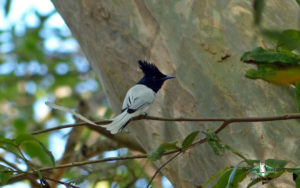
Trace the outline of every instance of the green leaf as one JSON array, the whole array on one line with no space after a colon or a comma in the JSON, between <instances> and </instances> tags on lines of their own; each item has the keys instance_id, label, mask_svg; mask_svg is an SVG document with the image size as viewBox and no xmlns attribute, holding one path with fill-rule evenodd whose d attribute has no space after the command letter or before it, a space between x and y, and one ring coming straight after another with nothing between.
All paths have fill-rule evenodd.
<instances>
[{"instance_id":1,"label":"green leaf","mask_svg":"<svg viewBox=\"0 0 300 188\"><path fill-rule=\"evenodd\" d=\"M243 177L236 178L234 177L238 177L238 176L237 172L239 167L241 164L242 163L246 161L242 161L240 162L235 166L230 175L228 181L226 188L229 188L235 186L233 185L238 185L238 183L242 181L246 176L248 173L243 175ZM239 171L242 172L247 172L245 171Z\"/></svg>"},{"instance_id":2,"label":"green leaf","mask_svg":"<svg viewBox=\"0 0 300 188\"><path fill-rule=\"evenodd\" d=\"M2 185L4 185L8 182L9 178L13 175L13 171L11 171L11 169L5 166L1 165L0 166L0 181Z\"/></svg>"},{"instance_id":3,"label":"green leaf","mask_svg":"<svg viewBox=\"0 0 300 188\"><path fill-rule=\"evenodd\" d=\"M271 65L258 65L258 69L257 70L253 69L248 70L246 73L246 77L253 79L265 79L266 77L275 76L276 76L276 75L279 70L279 68L275 66Z\"/></svg>"},{"instance_id":4,"label":"green leaf","mask_svg":"<svg viewBox=\"0 0 300 188\"><path fill-rule=\"evenodd\" d=\"M31 158L37 157L43 163L49 164L50 165L55 166L55 161L54 157L50 151L44 146L42 142L41 142L33 136L29 134L20 134L16 139L16 144L20 146Z\"/></svg>"},{"instance_id":5,"label":"green leaf","mask_svg":"<svg viewBox=\"0 0 300 188\"><path fill-rule=\"evenodd\" d=\"M224 147L225 149L229 150L229 151L243 159L244 159L244 160L248 165L253 166L254 163L253 160L249 160L239 152L237 150L226 144Z\"/></svg>"},{"instance_id":6,"label":"green leaf","mask_svg":"<svg viewBox=\"0 0 300 188\"><path fill-rule=\"evenodd\" d=\"M226 167L222 169L216 174L213 176L203 184L200 186L204 188L206 185L213 181L221 175L226 171L232 167L227 167L229 166Z\"/></svg>"},{"instance_id":7,"label":"green leaf","mask_svg":"<svg viewBox=\"0 0 300 188\"><path fill-rule=\"evenodd\" d=\"M256 78L262 79L269 82L280 85L291 85L300 82L300 66L298 65L283 66L279 66L274 64L261 64L257 66L258 68L257 70L251 69L246 73L246 77L253 79L258 79Z\"/></svg>"},{"instance_id":8,"label":"green leaf","mask_svg":"<svg viewBox=\"0 0 300 188\"><path fill-rule=\"evenodd\" d=\"M172 150L179 149L178 145L177 147L178 141L173 141L175 142L163 143L162 146L163 146L165 150Z\"/></svg>"},{"instance_id":9,"label":"green leaf","mask_svg":"<svg viewBox=\"0 0 300 188\"><path fill-rule=\"evenodd\" d=\"M264 4L265 4L264 0L255 0L253 1L254 17L254 22L257 26L258 25L261 23L262 17L262 13L264 8Z\"/></svg>"},{"instance_id":10,"label":"green leaf","mask_svg":"<svg viewBox=\"0 0 300 188\"><path fill-rule=\"evenodd\" d=\"M300 169L295 170L291 171L293 172L293 180L294 180L296 184L296 188L300 188Z\"/></svg>"},{"instance_id":11,"label":"green leaf","mask_svg":"<svg viewBox=\"0 0 300 188\"><path fill-rule=\"evenodd\" d=\"M160 146L156 148L156 149L152 151L149 157L152 161L155 161L160 159L163 155L165 151L164 147L161 145Z\"/></svg>"},{"instance_id":12,"label":"green leaf","mask_svg":"<svg viewBox=\"0 0 300 188\"><path fill-rule=\"evenodd\" d=\"M174 142L168 143L164 143L162 144L154 150L151 153L149 157L149 159L151 159L153 161L159 160L167 150L179 149L179 147L177 145L178 142L176 141Z\"/></svg>"},{"instance_id":13,"label":"green leaf","mask_svg":"<svg viewBox=\"0 0 300 188\"><path fill-rule=\"evenodd\" d=\"M266 171L269 172L266 177L273 178L277 178L281 176L285 171L286 170L279 170L280 168L284 168L285 166L288 162L284 160L274 159L268 159L266 160L265 161ZM269 168L269 169L267 168L268 166ZM272 172L273 171L275 172Z\"/></svg>"},{"instance_id":14,"label":"green leaf","mask_svg":"<svg viewBox=\"0 0 300 188\"><path fill-rule=\"evenodd\" d=\"M300 31L291 29L287 30L285 30L281 33L286 37L284 37L278 41L277 47L280 47L291 51L295 49L299 49L300 47Z\"/></svg>"},{"instance_id":15,"label":"green leaf","mask_svg":"<svg viewBox=\"0 0 300 188\"><path fill-rule=\"evenodd\" d=\"M18 118L20 119L15 119L13 123L13 125L15 129L15 134L18 135L26 133L26 129L27 127L26 123L24 119L22 119Z\"/></svg>"},{"instance_id":16,"label":"green leaf","mask_svg":"<svg viewBox=\"0 0 300 188\"><path fill-rule=\"evenodd\" d=\"M262 181L262 178L260 177L258 178L256 178L250 182L247 186L247 188L249 188L258 183Z\"/></svg>"},{"instance_id":17,"label":"green leaf","mask_svg":"<svg viewBox=\"0 0 300 188\"><path fill-rule=\"evenodd\" d=\"M0 146L5 146L9 145L16 146L15 142L12 140L5 138L0 138Z\"/></svg>"},{"instance_id":18,"label":"green leaf","mask_svg":"<svg viewBox=\"0 0 300 188\"><path fill-rule=\"evenodd\" d=\"M296 90L296 97L298 109L299 112L300 110L300 82L298 82L295 84Z\"/></svg>"},{"instance_id":19,"label":"green leaf","mask_svg":"<svg viewBox=\"0 0 300 188\"><path fill-rule=\"evenodd\" d=\"M266 161L265 159L265 164L271 167L276 168L281 168L285 167L285 166L288 162L284 160L274 159L267 159Z\"/></svg>"},{"instance_id":20,"label":"green leaf","mask_svg":"<svg viewBox=\"0 0 300 188\"><path fill-rule=\"evenodd\" d=\"M12 140L5 138L0 138L0 148L1 148L14 154L17 156L19 156L19 151L18 151L16 143Z\"/></svg>"},{"instance_id":21,"label":"green leaf","mask_svg":"<svg viewBox=\"0 0 300 188\"><path fill-rule=\"evenodd\" d=\"M9 16L8 15L10 11L10 8L12 3L11 0L6 0L5 3L5 9L4 7L5 11L5 16Z\"/></svg>"},{"instance_id":22,"label":"green leaf","mask_svg":"<svg viewBox=\"0 0 300 188\"><path fill-rule=\"evenodd\" d=\"M300 181L299 174L295 181L296 183L296 188L300 188Z\"/></svg>"},{"instance_id":23,"label":"green leaf","mask_svg":"<svg viewBox=\"0 0 300 188\"><path fill-rule=\"evenodd\" d=\"M300 5L300 0L296 0L297 4Z\"/></svg>"},{"instance_id":24,"label":"green leaf","mask_svg":"<svg viewBox=\"0 0 300 188\"><path fill-rule=\"evenodd\" d=\"M187 147L191 146L193 142L199 133L199 131L195 131L195 132L190 133L184 140L182 143L182 149L186 149Z\"/></svg>"},{"instance_id":25,"label":"green leaf","mask_svg":"<svg viewBox=\"0 0 300 188\"><path fill-rule=\"evenodd\" d=\"M254 50L246 52L242 55L241 59L242 61L247 63L262 64L272 64L277 63L291 65L297 65L299 60L299 56L290 52L286 51L283 51L267 50L260 47L258 47L254 49Z\"/></svg>"},{"instance_id":26,"label":"green leaf","mask_svg":"<svg viewBox=\"0 0 300 188\"><path fill-rule=\"evenodd\" d=\"M262 33L265 36L277 42L276 48L278 49L279 48L290 51L297 49L300 49L300 31L291 29L287 29L289 30L280 31L268 30L263 30Z\"/></svg>"},{"instance_id":27,"label":"green leaf","mask_svg":"<svg viewBox=\"0 0 300 188\"><path fill-rule=\"evenodd\" d=\"M75 178L67 182L73 184L78 185L82 183L87 179L88 175L82 175L80 176Z\"/></svg>"},{"instance_id":28,"label":"green leaf","mask_svg":"<svg viewBox=\"0 0 300 188\"><path fill-rule=\"evenodd\" d=\"M239 183L244 180L244 179L249 172L246 171L241 169L237 169L235 173L235 175L232 181L232 184L228 186L230 187L228 188L237 188ZM213 187L214 188L225 188L227 187L230 175L231 174L233 170L229 170L220 177L218 181Z\"/></svg>"},{"instance_id":29,"label":"green leaf","mask_svg":"<svg viewBox=\"0 0 300 188\"><path fill-rule=\"evenodd\" d=\"M221 141L219 137L213 132L207 130L203 132L205 134L208 141L208 143L211 147L216 155L221 155L225 150L224 146L221 143Z\"/></svg>"}]
</instances>

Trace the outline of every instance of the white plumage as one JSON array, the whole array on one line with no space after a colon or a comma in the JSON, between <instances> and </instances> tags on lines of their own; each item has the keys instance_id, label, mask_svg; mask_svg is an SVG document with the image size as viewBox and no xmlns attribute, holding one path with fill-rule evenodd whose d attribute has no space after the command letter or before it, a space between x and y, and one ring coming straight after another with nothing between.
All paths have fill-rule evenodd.
<instances>
[{"instance_id":1,"label":"white plumage","mask_svg":"<svg viewBox=\"0 0 300 188\"><path fill-rule=\"evenodd\" d=\"M146 86L141 84L138 84L129 89L125 97L122 107L122 113L115 117L111 123L105 126L105 128L113 134L115 134L123 129L132 118L140 115L145 113L146 111L153 102L155 98L155 93L153 90Z\"/></svg>"}]
</instances>

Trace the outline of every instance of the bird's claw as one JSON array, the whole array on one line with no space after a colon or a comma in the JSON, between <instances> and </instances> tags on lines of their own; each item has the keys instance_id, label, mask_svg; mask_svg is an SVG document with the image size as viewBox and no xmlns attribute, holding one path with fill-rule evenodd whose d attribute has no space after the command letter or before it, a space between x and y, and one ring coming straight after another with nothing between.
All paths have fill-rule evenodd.
<instances>
[{"instance_id":1,"label":"bird's claw","mask_svg":"<svg viewBox=\"0 0 300 188\"><path fill-rule=\"evenodd\" d=\"M148 115L145 111L144 116L146 119L148 116Z\"/></svg>"}]
</instances>

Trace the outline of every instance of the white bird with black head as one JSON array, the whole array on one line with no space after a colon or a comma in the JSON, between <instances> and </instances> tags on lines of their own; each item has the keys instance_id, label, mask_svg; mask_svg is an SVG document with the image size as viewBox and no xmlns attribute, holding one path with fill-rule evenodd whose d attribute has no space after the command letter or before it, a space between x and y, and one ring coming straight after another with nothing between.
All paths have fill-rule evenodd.
<instances>
[{"instance_id":1,"label":"white bird with black head","mask_svg":"<svg viewBox=\"0 0 300 188\"><path fill-rule=\"evenodd\" d=\"M134 117L144 114L152 103L155 101L156 94L162 86L165 81L172 78L176 78L173 76L168 76L160 72L158 68L154 64L144 61L138 61L140 69L144 72L144 77L135 85L129 89L125 97L122 107L122 113L115 117L110 124L106 125L105 128L113 134L115 134L123 130L130 121Z\"/></svg>"}]
</instances>

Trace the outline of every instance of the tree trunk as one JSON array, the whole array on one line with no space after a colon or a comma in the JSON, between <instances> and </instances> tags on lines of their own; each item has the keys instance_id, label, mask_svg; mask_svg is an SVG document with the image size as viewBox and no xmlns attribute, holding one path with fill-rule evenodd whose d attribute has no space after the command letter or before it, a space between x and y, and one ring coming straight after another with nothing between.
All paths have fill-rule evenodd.
<instances>
[{"instance_id":1,"label":"tree trunk","mask_svg":"<svg viewBox=\"0 0 300 188\"><path fill-rule=\"evenodd\" d=\"M253 25L252 1L229 0L175 1L155 1L139 0L123 1L101 0L53 0L55 6L66 22L75 37L78 41L91 66L98 76L109 99L115 113L119 113L122 102L127 90L141 78L142 74L138 67L137 61L141 59L149 60L154 63L166 74L176 76L176 78L166 82L163 88L158 92L157 97L148 114L153 116L174 117L229 117L272 116L297 112L294 88L273 85L264 81L247 79L244 75L249 66L239 61L244 52L262 44L263 39ZM251 159L263 160L273 158L288 160L291 166L297 166L299 162L300 146L300 129L297 120L266 123L237 123L231 125L219 134L223 142L230 145ZM220 157L215 155L206 142L181 155L163 169L163 174L167 176L175 187L194 187L202 184L226 165L236 165L241 159L228 153ZM188 134L196 130L202 131L208 128L217 128L221 123L182 123L147 121L139 121L128 126L131 135L149 153L161 143L177 140L181 142ZM268 0L263 16L263 27L268 28L286 29L297 28L299 8L294 0ZM167 156L154 164L158 167L171 156ZM291 184L291 177L283 183ZM226 59L221 59L228 55Z\"/></svg>"}]
</instances>

